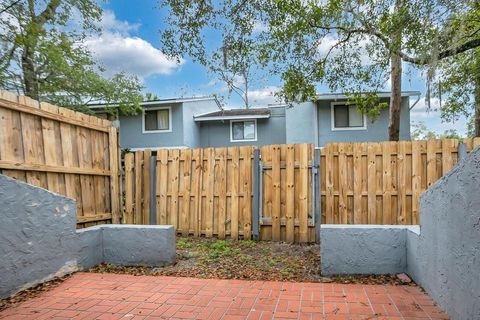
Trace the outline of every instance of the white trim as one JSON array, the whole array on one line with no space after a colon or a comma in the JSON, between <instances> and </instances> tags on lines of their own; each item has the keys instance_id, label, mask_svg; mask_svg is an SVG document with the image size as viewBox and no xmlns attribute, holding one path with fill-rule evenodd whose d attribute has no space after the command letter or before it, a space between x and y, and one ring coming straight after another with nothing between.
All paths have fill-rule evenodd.
<instances>
[{"instance_id":1,"label":"white trim","mask_svg":"<svg viewBox=\"0 0 480 320\"><path fill-rule=\"evenodd\" d=\"M364 125L361 127L343 127L339 128L335 127L334 110L334 106L339 105L347 105L346 102L331 102L331 131L350 131L367 130L367 118L366 114L363 114L363 121Z\"/></svg>"},{"instance_id":2,"label":"white trim","mask_svg":"<svg viewBox=\"0 0 480 320\"><path fill-rule=\"evenodd\" d=\"M172 110L170 106L166 107L159 107L151 108L147 110L143 110L142 113L142 132L143 134L160 133L165 133L172 132ZM145 111L152 111L161 110L165 110L165 109L169 110L169 129L167 130L145 130Z\"/></svg>"},{"instance_id":3,"label":"white trim","mask_svg":"<svg viewBox=\"0 0 480 320\"><path fill-rule=\"evenodd\" d=\"M207 96L205 97L176 98L149 101L140 102L141 107L142 106L159 105L166 104L178 103L191 102L204 101L213 100L217 100L215 97L211 96ZM93 104L87 105L88 108L93 109L109 107L117 107L120 105L116 103L108 104L103 104L99 103L101 104Z\"/></svg>"},{"instance_id":4,"label":"white trim","mask_svg":"<svg viewBox=\"0 0 480 320\"><path fill-rule=\"evenodd\" d=\"M230 141L231 143L242 142L248 142L257 141L257 119L255 119L249 118L251 119L235 120L231 120L230 123ZM250 139L234 140L233 137L232 124L235 122L245 122L247 121L253 121L254 123L254 135L255 135L254 139Z\"/></svg>"},{"instance_id":5,"label":"white trim","mask_svg":"<svg viewBox=\"0 0 480 320\"><path fill-rule=\"evenodd\" d=\"M217 116L205 117L197 118L197 116L194 116L194 121L198 122L203 121L212 121L219 120L219 121L226 120L244 120L255 119L268 118L271 116L269 115L239 115L235 116Z\"/></svg>"}]
</instances>

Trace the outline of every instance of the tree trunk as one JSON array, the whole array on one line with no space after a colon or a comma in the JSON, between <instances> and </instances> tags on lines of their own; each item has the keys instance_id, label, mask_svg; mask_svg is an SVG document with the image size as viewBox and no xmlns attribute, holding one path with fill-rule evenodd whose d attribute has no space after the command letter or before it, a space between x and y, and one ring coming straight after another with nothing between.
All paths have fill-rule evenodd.
<instances>
[{"instance_id":1,"label":"tree trunk","mask_svg":"<svg viewBox=\"0 0 480 320\"><path fill-rule=\"evenodd\" d=\"M390 141L398 141L400 133L400 123L401 101L401 91L402 85L401 81L402 71L402 60L399 54L391 52L390 60L391 74L390 72L391 82L391 92L389 112L389 124L388 128L389 138ZM399 52L401 48L401 39L402 33L401 28L397 28L395 32L392 35L392 42ZM395 7L395 11L399 11L402 6L403 0L396 0Z\"/></svg>"},{"instance_id":2,"label":"tree trunk","mask_svg":"<svg viewBox=\"0 0 480 320\"><path fill-rule=\"evenodd\" d=\"M389 112L389 125L388 129L390 141L399 141L400 125L401 99L401 89L402 61L400 57L396 54L392 54L390 61L391 65L391 94Z\"/></svg>"},{"instance_id":3,"label":"tree trunk","mask_svg":"<svg viewBox=\"0 0 480 320\"><path fill-rule=\"evenodd\" d=\"M24 49L22 56L22 65L24 88L25 91L24 94L32 99L39 100L39 85L37 79L34 62L33 61L33 50L26 46Z\"/></svg>"}]
</instances>

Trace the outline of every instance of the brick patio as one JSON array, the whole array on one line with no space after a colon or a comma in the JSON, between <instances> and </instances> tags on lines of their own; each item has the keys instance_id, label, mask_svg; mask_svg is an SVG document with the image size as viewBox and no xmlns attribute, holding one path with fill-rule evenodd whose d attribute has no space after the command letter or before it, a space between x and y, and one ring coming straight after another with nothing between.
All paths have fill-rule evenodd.
<instances>
[{"instance_id":1,"label":"brick patio","mask_svg":"<svg viewBox=\"0 0 480 320\"><path fill-rule=\"evenodd\" d=\"M137 276L109 274L77 273L55 288L43 293L39 296L0 313L0 318L11 319L45 319L49 318L62 319L145 319L447 319L447 315L435 307L433 301L417 287L378 285L349 285L325 283L297 283L202 279L167 277Z\"/></svg>"}]
</instances>

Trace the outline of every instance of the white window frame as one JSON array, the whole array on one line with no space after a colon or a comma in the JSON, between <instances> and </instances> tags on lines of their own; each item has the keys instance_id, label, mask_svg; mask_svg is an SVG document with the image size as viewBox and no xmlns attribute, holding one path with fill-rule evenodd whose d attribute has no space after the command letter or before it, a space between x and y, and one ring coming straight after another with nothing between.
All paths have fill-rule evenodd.
<instances>
[{"instance_id":1,"label":"white window frame","mask_svg":"<svg viewBox=\"0 0 480 320\"><path fill-rule=\"evenodd\" d=\"M168 107L156 107L150 108L143 110L142 115L142 133L144 134L157 133L165 133L172 132L172 110L170 106L166 106ZM165 130L146 130L145 127L145 111L156 111L158 110L169 110L169 129Z\"/></svg>"},{"instance_id":2,"label":"white window frame","mask_svg":"<svg viewBox=\"0 0 480 320\"><path fill-rule=\"evenodd\" d=\"M366 114L363 114L363 124L365 124L361 127L335 127L335 114L334 109L336 105L347 105L347 103L345 102L331 102L331 130L334 131L352 131L363 130L367 130L367 118Z\"/></svg>"},{"instance_id":3,"label":"white window frame","mask_svg":"<svg viewBox=\"0 0 480 320\"><path fill-rule=\"evenodd\" d=\"M234 143L239 142L253 142L257 141L257 119L244 119L240 120L230 120L230 142ZM254 139L247 139L237 140L233 139L233 123L236 122L251 122L253 121L254 123Z\"/></svg>"}]
</instances>

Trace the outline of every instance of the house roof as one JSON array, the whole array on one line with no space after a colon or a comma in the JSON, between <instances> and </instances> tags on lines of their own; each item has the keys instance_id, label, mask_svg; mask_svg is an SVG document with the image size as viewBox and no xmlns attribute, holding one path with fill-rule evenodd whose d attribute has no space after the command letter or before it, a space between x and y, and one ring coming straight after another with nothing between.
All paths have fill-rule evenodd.
<instances>
[{"instance_id":1,"label":"house roof","mask_svg":"<svg viewBox=\"0 0 480 320\"><path fill-rule=\"evenodd\" d=\"M251 108L249 109L228 109L207 113L201 114L194 116L194 121L206 121L225 120L246 119L250 119L269 118L271 113L270 108Z\"/></svg>"},{"instance_id":2,"label":"house roof","mask_svg":"<svg viewBox=\"0 0 480 320\"><path fill-rule=\"evenodd\" d=\"M318 94L317 97L317 101L324 100L337 100L348 99L347 95L346 95L342 93L327 93L323 94ZM413 96L419 96L421 93L418 91L402 91L401 94L402 97ZM381 98L387 98L391 96L391 92L377 92L377 96Z\"/></svg>"},{"instance_id":3,"label":"house roof","mask_svg":"<svg viewBox=\"0 0 480 320\"><path fill-rule=\"evenodd\" d=\"M146 107L153 105L160 105L176 103L206 101L212 100L216 102L220 106L219 102L215 96L202 96L198 97L194 97L176 98L158 99L156 100L144 101L140 103L141 106ZM87 106L91 109L101 109L107 107L116 107L119 105L115 103L101 103L99 104L90 104Z\"/></svg>"}]
</instances>

